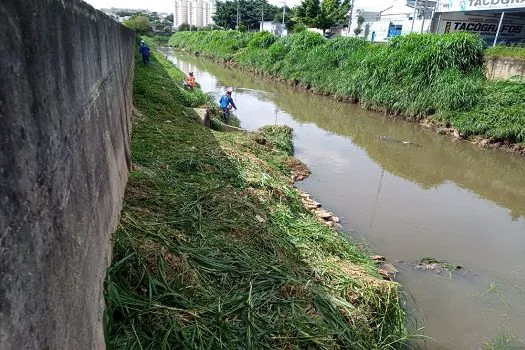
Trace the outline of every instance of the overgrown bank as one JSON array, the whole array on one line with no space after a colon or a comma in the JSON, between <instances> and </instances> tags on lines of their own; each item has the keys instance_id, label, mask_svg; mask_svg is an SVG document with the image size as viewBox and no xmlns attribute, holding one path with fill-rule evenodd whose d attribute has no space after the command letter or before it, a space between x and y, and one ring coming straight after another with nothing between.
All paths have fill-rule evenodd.
<instances>
[{"instance_id":1,"label":"overgrown bank","mask_svg":"<svg viewBox=\"0 0 525 350\"><path fill-rule=\"evenodd\" d=\"M214 132L197 123L192 110L185 108L207 102L200 92L191 93L181 89L183 74L160 55L153 54L150 67L143 67L137 58L134 86L134 112L132 144L133 168L127 188L120 227L115 236L114 262L108 272L106 286L108 347L131 349L187 348L234 349L345 349L399 348L407 336L404 313L400 307L399 285L379 278L375 263L350 242L315 219L304 207L290 180L290 132L268 128L256 134L233 134Z\"/></svg>"},{"instance_id":2,"label":"overgrown bank","mask_svg":"<svg viewBox=\"0 0 525 350\"><path fill-rule=\"evenodd\" d=\"M442 126L442 130L452 127L458 130L460 136L465 138L484 137L494 142L519 143L525 142L525 83L505 81L494 82L487 81L483 72L483 44L479 38L470 34L458 33L443 35L411 35L394 38L389 44L378 45L354 38L339 38L327 40L316 34L305 32L278 38L268 33L215 32L177 33L170 40L170 45L232 63L251 70L283 79L321 94L331 94L338 98L359 101L364 107L419 120L426 118ZM514 145L518 152L524 148L519 145Z\"/></svg>"}]
</instances>

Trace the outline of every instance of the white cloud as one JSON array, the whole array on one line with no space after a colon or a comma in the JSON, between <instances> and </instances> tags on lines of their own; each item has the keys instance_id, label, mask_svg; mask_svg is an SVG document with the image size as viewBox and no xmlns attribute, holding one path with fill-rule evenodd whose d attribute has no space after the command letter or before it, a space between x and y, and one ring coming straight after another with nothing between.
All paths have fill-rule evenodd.
<instances>
[{"instance_id":1,"label":"white cloud","mask_svg":"<svg viewBox=\"0 0 525 350\"><path fill-rule=\"evenodd\" d=\"M109 8L113 7L117 8L140 9L145 9L153 11L172 13L174 0L84 0L88 3L98 9L103 8ZM381 10L386 8L395 1L393 0L389 1L381 0L355 0L355 8L373 10ZM287 0L286 2L288 6L294 6L299 4L302 0ZM277 5L283 4L281 0L269 0L270 3ZM401 1L399 0L395 2Z\"/></svg>"},{"instance_id":2,"label":"white cloud","mask_svg":"<svg viewBox=\"0 0 525 350\"><path fill-rule=\"evenodd\" d=\"M170 0L83 0L90 4L94 7L98 9L105 8L112 8L141 9L145 9L153 11L162 12L166 12L170 13L173 11L173 7L174 1Z\"/></svg>"}]
</instances>

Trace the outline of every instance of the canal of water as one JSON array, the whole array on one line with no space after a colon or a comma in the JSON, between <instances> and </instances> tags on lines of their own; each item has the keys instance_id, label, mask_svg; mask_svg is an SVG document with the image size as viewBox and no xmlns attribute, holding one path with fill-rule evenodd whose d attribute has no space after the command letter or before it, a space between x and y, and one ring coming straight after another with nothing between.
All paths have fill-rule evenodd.
<instances>
[{"instance_id":1,"label":"canal of water","mask_svg":"<svg viewBox=\"0 0 525 350\"><path fill-rule=\"evenodd\" d=\"M416 125L362 110L357 106L302 92L279 83L275 83L245 72L229 69L204 59L168 52L170 60L186 73L192 70L204 91L222 94L226 87L234 87L233 97L239 109L236 113L245 129L253 130L268 124L286 124L294 129L295 155L309 166L313 175L298 185L344 220L344 227L353 239L367 245L368 249L385 256L399 269L398 279L411 296L407 305L413 324L424 327L424 334L432 338L421 347L429 349L480 349L497 342L510 342L520 349L525 339L525 159L499 151L487 150L440 135ZM426 270L416 267L423 257L431 257L463 267L451 275L444 270Z\"/></svg>"}]
</instances>

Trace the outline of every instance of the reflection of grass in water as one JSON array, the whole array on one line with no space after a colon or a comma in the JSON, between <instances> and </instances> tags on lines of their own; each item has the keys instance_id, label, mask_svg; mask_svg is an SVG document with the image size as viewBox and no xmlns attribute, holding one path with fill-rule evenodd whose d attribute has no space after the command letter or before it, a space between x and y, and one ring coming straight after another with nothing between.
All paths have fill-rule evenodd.
<instances>
[{"instance_id":1,"label":"reflection of grass in water","mask_svg":"<svg viewBox=\"0 0 525 350\"><path fill-rule=\"evenodd\" d=\"M514 336L509 329L501 329L499 333L494 337L490 339L483 340L483 349L488 350L508 350L521 349L525 349L525 343Z\"/></svg>"},{"instance_id":2,"label":"reflection of grass in water","mask_svg":"<svg viewBox=\"0 0 525 350\"><path fill-rule=\"evenodd\" d=\"M275 84L268 81L259 79L245 72L239 75L239 70L228 69L206 60L189 56L183 56L183 60L192 63L216 76L220 81L232 85L273 92L272 101L300 122L313 122L320 127L342 136L351 136L353 142L363 148L373 160L379 163L388 172L415 182L424 188L431 188L448 181L454 182L511 210L513 219L517 219L525 215L525 207L521 199L525 196L522 174L525 169L519 157L507 157L493 152L484 152L472 147L464 147L431 133L422 132L417 128L408 127L402 123L392 122L391 118L374 118L363 110L350 108L345 104L340 104L323 97L300 93L284 84ZM404 147L400 152L400 145L379 143L376 136L381 134L397 136L417 142L425 146L417 150Z\"/></svg>"}]
</instances>

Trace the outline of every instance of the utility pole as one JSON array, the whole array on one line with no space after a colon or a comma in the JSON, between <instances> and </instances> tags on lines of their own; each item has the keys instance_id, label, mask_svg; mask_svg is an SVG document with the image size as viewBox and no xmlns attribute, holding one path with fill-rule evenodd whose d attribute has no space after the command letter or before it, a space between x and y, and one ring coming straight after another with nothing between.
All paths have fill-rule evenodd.
<instances>
[{"instance_id":1,"label":"utility pole","mask_svg":"<svg viewBox=\"0 0 525 350\"><path fill-rule=\"evenodd\" d=\"M415 0L414 4L414 8L413 15L412 24L410 33L412 33L414 29L415 18L416 16L416 12L418 1L419 0Z\"/></svg>"},{"instance_id":2,"label":"utility pole","mask_svg":"<svg viewBox=\"0 0 525 350\"><path fill-rule=\"evenodd\" d=\"M422 20L421 29L420 33L423 34L424 26L425 22L425 18L427 6L427 0L425 0L423 7L423 16Z\"/></svg>"},{"instance_id":3,"label":"utility pole","mask_svg":"<svg viewBox=\"0 0 525 350\"><path fill-rule=\"evenodd\" d=\"M237 31L239 28L239 1L241 0L237 0L237 11L236 26Z\"/></svg>"},{"instance_id":4,"label":"utility pole","mask_svg":"<svg viewBox=\"0 0 525 350\"><path fill-rule=\"evenodd\" d=\"M285 24L285 19L286 5L286 1L284 0L283 3L283 16L282 25L281 36L284 36Z\"/></svg>"},{"instance_id":5,"label":"utility pole","mask_svg":"<svg viewBox=\"0 0 525 350\"><path fill-rule=\"evenodd\" d=\"M348 25L348 36L350 36L350 32L352 21L353 11L355 0L352 0L351 2L349 14Z\"/></svg>"},{"instance_id":6,"label":"utility pole","mask_svg":"<svg viewBox=\"0 0 525 350\"><path fill-rule=\"evenodd\" d=\"M262 32L264 28L264 2L261 7L261 22L260 31Z\"/></svg>"}]
</instances>

